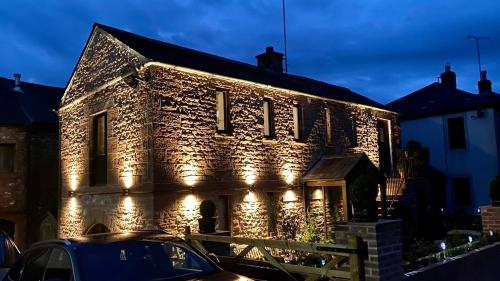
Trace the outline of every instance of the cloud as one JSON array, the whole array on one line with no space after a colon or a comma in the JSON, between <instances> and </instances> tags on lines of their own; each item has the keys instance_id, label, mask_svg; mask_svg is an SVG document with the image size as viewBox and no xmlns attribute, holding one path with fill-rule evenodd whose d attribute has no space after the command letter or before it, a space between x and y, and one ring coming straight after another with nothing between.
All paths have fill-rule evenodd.
<instances>
[{"instance_id":1,"label":"cloud","mask_svg":"<svg viewBox=\"0 0 500 281\"><path fill-rule=\"evenodd\" d=\"M448 0L444 1L422 0L417 2L410 0L375 0L353 1L327 0L296 1L287 0L286 4L289 72L341 85L384 103L434 82L442 71L445 63L449 62L457 73L459 87L475 93L478 74L474 41L465 39L467 34L487 35L492 37L481 42L481 58L495 89L500 89L500 38L496 37L500 32L500 2L484 0ZM2 57L0 76L10 76L14 72L21 72L25 78L41 83L64 86L83 48L93 23L98 22L158 39L222 56L254 64L256 55L272 44L278 50L283 50L281 1L250 0L246 1L228 0L203 1L199 0L152 1L126 0L101 1L95 0L56 1L24 1L6 1L0 8L0 33L5 38L0 46Z\"/></svg>"}]
</instances>

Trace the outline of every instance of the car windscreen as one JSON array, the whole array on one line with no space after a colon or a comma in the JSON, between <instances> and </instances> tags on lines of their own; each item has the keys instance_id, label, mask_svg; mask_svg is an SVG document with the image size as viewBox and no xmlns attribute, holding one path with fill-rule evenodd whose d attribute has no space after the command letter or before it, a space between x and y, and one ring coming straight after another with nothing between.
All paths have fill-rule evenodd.
<instances>
[{"instance_id":1,"label":"car windscreen","mask_svg":"<svg viewBox=\"0 0 500 281\"><path fill-rule=\"evenodd\" d=\"M79 274L82 281L98 281L102 280L111 281L118 280L122 281L127 280L135 281L164 280L179 280L191 278L209 274L219 270L199 255L180 243L157 241L134 240L108 243L92 243L80 245L75 251Z\"/></svg>"}]
</instances>

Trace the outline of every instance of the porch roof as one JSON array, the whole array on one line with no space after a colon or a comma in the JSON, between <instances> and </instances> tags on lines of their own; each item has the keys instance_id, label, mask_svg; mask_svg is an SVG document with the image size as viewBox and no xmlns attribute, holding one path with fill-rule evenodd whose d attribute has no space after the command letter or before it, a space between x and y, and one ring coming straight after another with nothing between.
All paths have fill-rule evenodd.
<instances>
[{"instance_id":1,"label":"porch roof","mask_svg":"<svg viewBox=\"0 0 500 281\"><path fill-rule=\"evenodd\" d=\"M340 181L348 180L356 171L366 171L367 166L378 173L378 170L364 153L353 153L355 154L332 155L325 155L316 163L313 166L302 178L304 182L311 181L323 180Z\"/></svg>"}]
</instances>

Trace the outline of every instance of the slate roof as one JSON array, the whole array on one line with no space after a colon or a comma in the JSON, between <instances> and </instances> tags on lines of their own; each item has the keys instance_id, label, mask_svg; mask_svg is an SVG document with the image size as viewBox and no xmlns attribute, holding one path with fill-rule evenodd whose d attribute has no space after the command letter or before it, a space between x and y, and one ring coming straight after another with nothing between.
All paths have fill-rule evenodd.
<instances>
[{"instance_id":1,"label":"slate roof","mask_svg":"<svg viewBox=\"0 0 500 281\"><path fill-rule=\"evenodd\" d=\"M35 84L21 81L21 85L22 93L12 90L14 87L14 82L13 80L0 77L0 124L23 125L31 125L35 123L57 123L58 119L56 113L52 110L58 108L64 89L56 87Z\"/></svg>"},{"instance_id":2,"label":"slate roof","mask_svg":"<svg viewBox=\"0 0 500 281\"><path fill-rule=\"evenodd\" d=\"M405 120L422 118L432 116L489 108L500 106L500 94L495 93L484 95L475 94L457 89L436 82L392 102L386 105L390 109L399 113L401 120Z\"/></svg>"},{"instance_id":3,"label":"slate roof","mask_svg":"<svg viewBox=\"0 0 500 281\"><path fill-rule=\"evenodd\" d=\"M256 66L232 60L172 44L148 38L122 30L96 23L94 26L100 28L145 57L151 60L211 73L233 78L241 79L266 85L297 91L321 97L360 104L385 109L384 105L370 99L354 92L346 88L300 76L275 72L263 69Z\"/></svg>"},{"instance_id":4,"label":"slate roof","mask_svg":"<svg viewBox=\"0 0 500 281\"><path fill-rule=\"evenodd\" d=\"M373 170L378 172L378 170L371 162L367 156L363 153L354 153L352 154L323 156L318 162L314 164L310 170L303 176L302 180L306 181L315 180L344 180L348 179L353 171L355 171L358 166L363 165L370 166Z\"/></svg>"}]
</instances>

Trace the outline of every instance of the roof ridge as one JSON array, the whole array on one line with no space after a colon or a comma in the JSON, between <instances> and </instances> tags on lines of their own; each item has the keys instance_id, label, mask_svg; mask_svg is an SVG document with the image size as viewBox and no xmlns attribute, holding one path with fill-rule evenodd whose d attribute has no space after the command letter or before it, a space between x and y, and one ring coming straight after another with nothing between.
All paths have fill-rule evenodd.
<instances>
[{"instance_id":1,"label":"roof ridge","mask_svg":"<svg viewBox=\"0 0 500 281\"><path fill-rule=\"evenodd\" d=\"M55 86L44 84L35 83L21 80L22 85L23 84L27 84L40 87L54 88L57 89L64 90L64 88L63 87ZM9 78L3 77L0 76L0 79L6 80L10 82L14 82L14 80Z\"/></svg>"}]
</instances>

